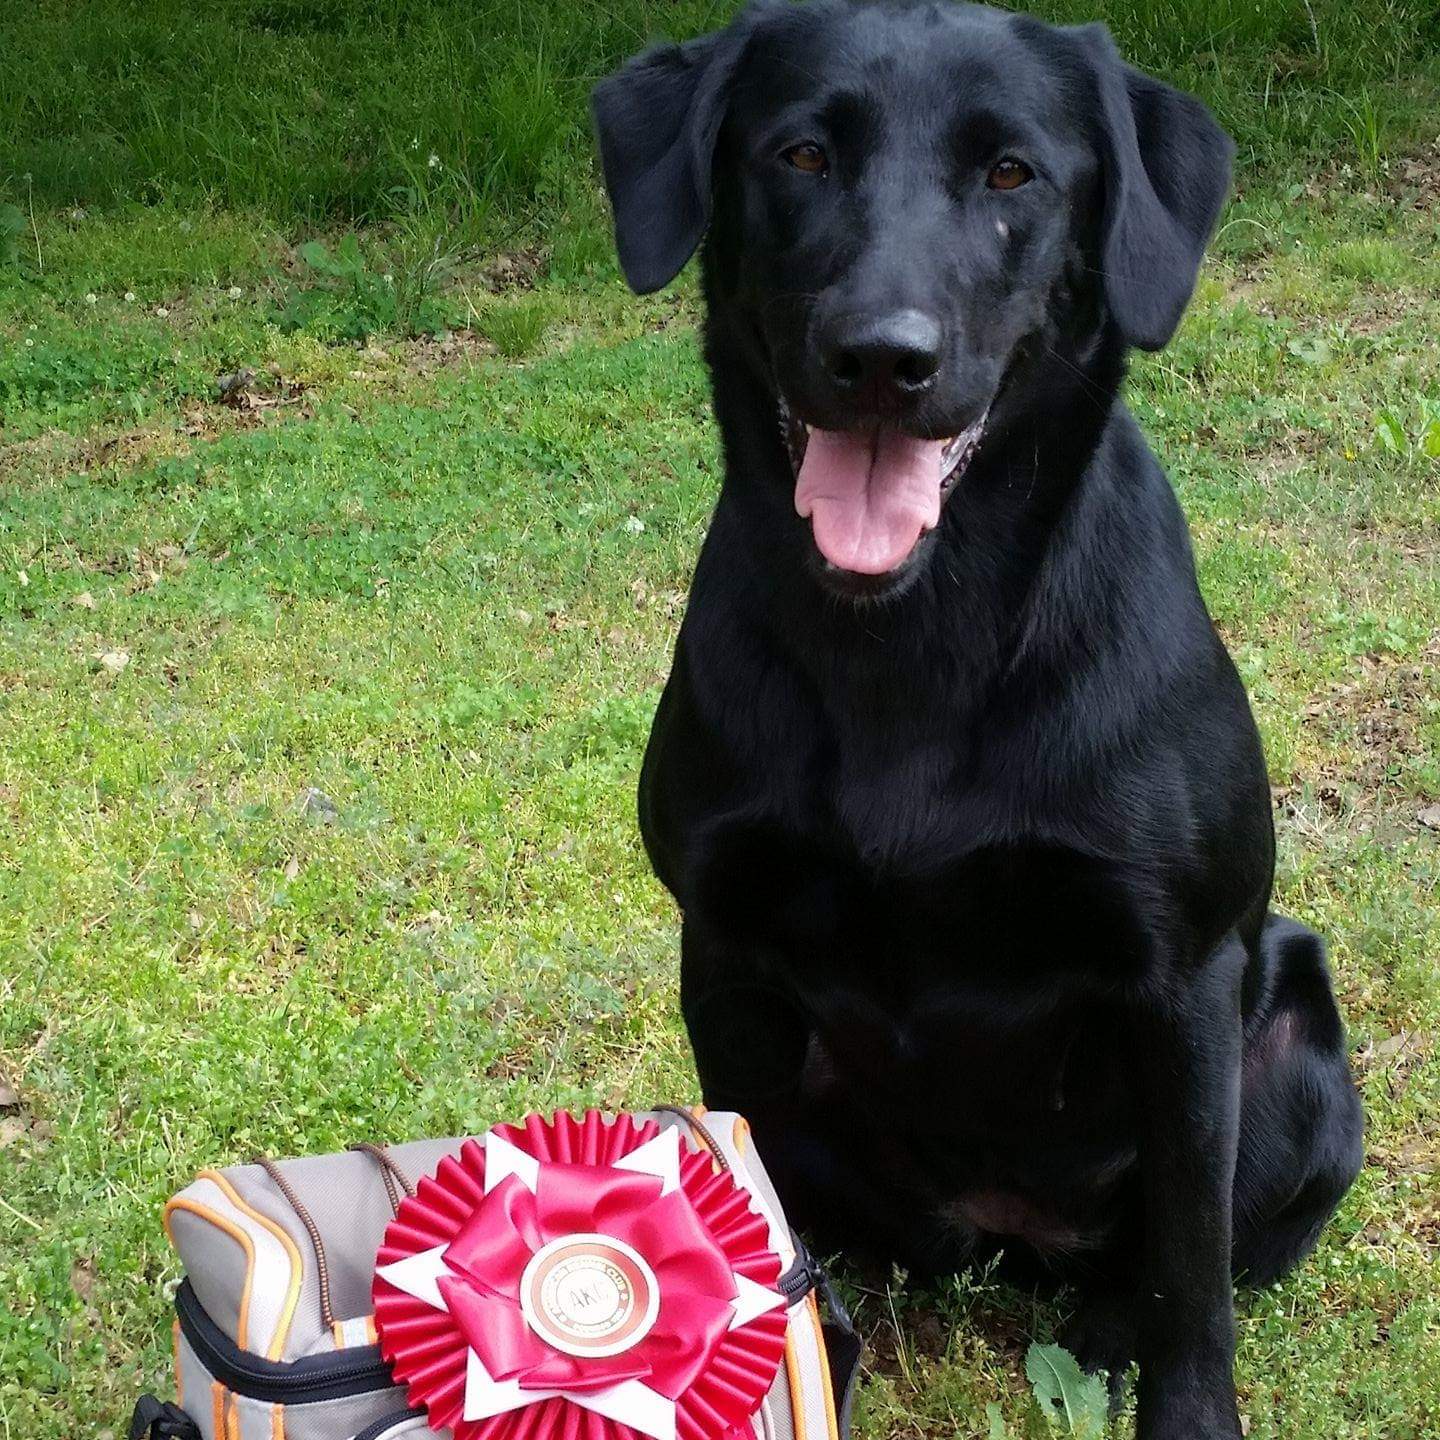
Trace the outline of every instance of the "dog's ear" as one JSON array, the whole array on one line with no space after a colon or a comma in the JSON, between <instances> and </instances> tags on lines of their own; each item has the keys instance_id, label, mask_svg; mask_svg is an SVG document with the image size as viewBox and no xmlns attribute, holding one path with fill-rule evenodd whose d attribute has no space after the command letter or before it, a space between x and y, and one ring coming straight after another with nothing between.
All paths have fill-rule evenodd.
<instances>
[{"instance_id":1,"label":"dog's ear","mask_svg":"<svg viewBox=\"0 0 1440 1440\"><path fill-rule=\"evenodd\" d=\"M1078 31L1091 56L1099 88L1104 200L1101 249L1105 294L1111 314L1127 342L1148 350L1160 350L1172 336L1194 289L1205 247L1213 231L1229 189L1233 144L1202 101L1124 65L1106 28L1093 24Z\"/></svg>"},{"instance_id":2,"label":"dog's ear","mask_svg":"<svg viewBox=\"0 0 1440 1440\"><path fill-rule=\"evenodd\" d=\"M662 44L638 56L595 86L591 100L605 184L612 204L617 251L626 280L638 294L655 291L674 279L699 244L710 218L713 156L731 76L743 46L739 24L681 45Z\"/></svg>"}]
</instances>

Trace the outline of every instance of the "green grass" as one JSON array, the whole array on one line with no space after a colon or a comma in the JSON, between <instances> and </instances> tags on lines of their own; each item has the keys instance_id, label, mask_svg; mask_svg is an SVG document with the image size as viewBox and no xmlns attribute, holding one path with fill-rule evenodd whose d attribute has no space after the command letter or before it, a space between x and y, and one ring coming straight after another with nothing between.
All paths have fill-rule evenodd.
<instances>
[{"instance_id":1,"label":"green grass","mask_svg":"<svg viewBox=\"0 0 1440 1440\"><path fill-rule=\"evenodd\" d=\"M465 1130L535 1107L682 1100L695 1091L675 1004L677 917L644 863L632 815L636 769L718 477L689 285L637 302L616 281L578 119L586 80L651 30L703 23L703 5L643 7L482 6L473 26L446 4L136 6L100 0L0 20L0 412L0 1086L0 1247L0 1440L119 1434L135 1392L165 1386L166 1303L178 1275L158 1222L162 1200L204 1163ZM1130 393L1190 512L1205 591L1250 687L1270 755L1280 837L1279 903L1329 935L1369 1119L1369 1165L1314 1259L1283 1286L1241 1299L1239 1380L1252 1440L1433 1440L1440 1435L1440 976L1440 550L1440 262L1435 135L1412 122L1436 70L1421 6L1132 4L1107 7L1137 59L1204 87L1243 140L1240 181L1194 310L1173 347L1138 366ZM859 1413L863 1440L1050 1435L1023 1374L1026 1346L1052 1337L1065 1309L976 1275L930 1289L853 1273L848 1285L872 1347ZM221 405L217 376L252 372Z\"/></svg>"},{"instance_id":2,"label":"green grass","mask_svg":"<svg viewBox=\"0 0 1440 1440\"><path fill-rule=\"evenodd\" d=\"M262 214L286 228L386 219L426 231L492 239L530 221L544 225L569 203L589 167L584 98L592 82L630 52L661 33L677 39L723 22L733 0L241 0L213 8L181 0L56 2L6 8L0 28L0 200L43 208L108 206L128 199ZM1373 170L1396 129L1424 115L1428 97L1416 71L1431 64L1440 23L1432 0L1287 0L1046 0L1026 8L1066 21L1106 18L1133 60L1210 97L1251 160L1275 161L1299 150L1330 157L1337 146Z\"/></svg>"}]
</instances>

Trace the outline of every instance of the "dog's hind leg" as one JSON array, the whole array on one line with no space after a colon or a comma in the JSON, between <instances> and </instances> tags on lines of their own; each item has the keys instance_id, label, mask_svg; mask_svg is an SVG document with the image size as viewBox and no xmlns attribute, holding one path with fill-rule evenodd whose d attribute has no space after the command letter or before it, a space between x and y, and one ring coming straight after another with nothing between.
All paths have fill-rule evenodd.
<instances>
[{"instance_id":1,"label":"dog's hind leg","mask_svg":"<svg viewBox=\"0 0 1440 1440\"><path fill-rule=\"evenodd\" d=\"M1244 1039L1241 1118L1234 1193L1233 1270L1242 1285L1264 1286L1285 1273L1308 1253L1357 1174L1363 1159L1363 1122L1359 1098L1348 1065L1344 1029L1332 991L1323 942L1314 932L1287 918L1271 914L1262 931L1259 973L1263 987L1247 1021Z\"/></svg>"}]
</instances>

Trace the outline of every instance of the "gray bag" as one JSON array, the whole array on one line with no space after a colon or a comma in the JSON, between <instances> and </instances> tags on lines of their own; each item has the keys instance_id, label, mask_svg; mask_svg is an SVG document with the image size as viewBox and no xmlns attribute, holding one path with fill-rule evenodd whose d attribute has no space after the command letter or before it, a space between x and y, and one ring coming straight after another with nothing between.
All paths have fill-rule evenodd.
<instances>
[{"instance_id":1,"label":"gray bag","mask_svg":"<svg viewBox=\"0 0 1440 1440\"><path fill-rule=\"evenodd\" d=\"M144 1396L132 1422L132 1440L156 1440L162 1436L209 1440L396 1440L435 1436L422 1413L409 1409L377 1346L371 1298L376 1255L386 1227L413 1184L460 1150L463 1139L418 1141L386 1148L365 1145L343 1153L206 1170L167 1204L164 1222L186 1272L175 1298L174 1347L177 1403L172 1406ZM849 1404L861 1346L822 1272L791 1232L740 1115L666 1108L641 1116L681 1130L684 1141L730 1171L768 1223L783 1266L780 1287L789 1305L785 1362L752 1424L756 1440L841 1440L848 1434ZM826 1298L830 1319L822 1322L816 1291Z\"/></svg>"}]
</instances>

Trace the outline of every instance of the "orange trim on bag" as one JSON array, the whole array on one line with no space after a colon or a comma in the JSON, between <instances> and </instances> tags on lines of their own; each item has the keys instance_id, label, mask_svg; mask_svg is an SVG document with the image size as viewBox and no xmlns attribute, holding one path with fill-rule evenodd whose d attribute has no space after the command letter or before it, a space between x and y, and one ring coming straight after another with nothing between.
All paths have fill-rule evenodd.
<instances>
[{"instance_id":1,"label":"orange trim on bag","mask_svg":"<svg viewBox=\"0 0 1440 1440\"><path fill-rule=\"evenodd\" d=\"M283 1416L284 1410L283 1404L275 1404L272 1410L272 1421L271 1434L272 1440L285 1440L285 1432Z\"/></svg>"},{"instance_id":2,"label":"orange trim on bag","mask_svg":"<svg viewBox=\"0 0 1440 1440\"><path fill-rule=\"evenodd\" d=\"M748 1121L742 1116L737 1114L732 1129L732 1140L736 1147L738 1154L744 1155L747 1150L750 1133L750 1127Z\"/></svg>"},{"instance_id":3,"label":"orange trim on bag","mask_svg":"<svg viewBox=\"0 0 1440 1440\"><path fill-rule=\"evenodd\" d=\"M172 1324L172 1354L176 1388L176 1403L180 1408L184 1409L184 1377L181 1362L181 1352L180 1347L181 1333L178 1317Z\"/></svg>"},{"instance_id":4,"label":"orange trim on bag","mask_svg":"<svg viewBox=\"0 0 1440 1440\"><path fill-rule=\"evenodd\" d=\"M277 1238L288 1254L291 1264L291 1275L286 1297L272 1342L267 1353L267 1358L275 1360L281 1357L298 1302L303 1278L303 1260L297 1245L280 1224L257 1210L242 1199L227 1179L218 1171L208 1169L199 1172L199 1178L209 1179L216 1184L235 1207L253 1219Z\"/></svg>"},{"instance_id":5,"label":"orange trim on bag","mask_svg":"<svg viewBox=\"0 0 1440 1440\"><path fill-rule=\"evenodd\" d=\"M830 1440L838 1440L838 1420L836 1412L832 1378L823 1328L819 1317L818 1304L812 1291L807 1308L815 1333L820 1365L821 1381Z\"/></svg>"},{"instance_id":6,"label":"orange trim on bag","mask_svg":"<svg viewBox=\"0 0 1440 1440\"><path fill-rule=\"evenodd\" d=\"M224 1440L225 1432L226 1392L220 1381L212 1381L212 1429L215 1440Z\"/></svg>"},{"instance_id":7,"label":"orange trim on bag","mask_svg":"<svg viewBox=\"0 0 1440 1440\"><path fill-rule=\"evenodd\" d=\"M837 1440L838 1430L827 1352L816 1297L812 1292L802 1304L814 1331L820 1364L820 1376L823 1391L828 1440ZM807 1430L805 1418L806 1398L795 1344L793 1328L787 1330L785 1353L787 1375L791 1391L793 1422L796 1440L807 1440Z\"/></svg>"},{"instance_id":8,"label":"orange trim on bag","mask_svg":"<svg viewBox=\"0 0 1440 1440\"><path fill-rule=\"evenodd\" d=\"M238 1406L238 1398L232 1395L229 1399L226 1426L226 1434L227 1440L241 1440Z\"/></svg>"},{"instance_id":9,"label":"orange trim on bag","mask_svg":"<svg viewBox=\"0 0 1440 1440\"><path fill-rule=\"evenodd\" d=\"M373 1314L366 1317L366 1330L368 1343L373 1345L378 1343L378 1333Z\"/></svg>"},{"instance_id":10,"label":"orange trim on bag","mask_svg":"<svg viewBox=\"0 0 1440 1440\"><path fill-rule=\"evenodd\" d=\"M249 1234L231 1220L200 1202L182 1194L174 1197L168 1202L163 1213L163 1222L171 1244L175 1244L171 1222L171 1214L177 1210L185 1211L217 1227L241 1245L247 1257L246 1279L240 1299L235 1340L242 1349L247 1348L249 1306L255 1263L254 1244Z\"/></svg>"},{"instance_id":11,"label":"orange trim on bag","mask_svg":"<svg viewBox=\"0 0 1440 1440\"><path fill-rule=\"evenodd\" d=\"M795 1440L808 1440L805 1421L805 1396L793 1334L787 1326L785 1350L785 1361L791 1399L792 1421Z\"/></svg>"},{"instance_id":12,"label":"orange trim on bag","mask_svg":"<svg viewBox=\"0 0 1440 1440\"><path fill-rule=\"evenodd\" d=\"M332 1337L336 1350L345 1348L344 1331L344 1322L336 1320L332 1324Z\"/></svg>"}]
</instances>

